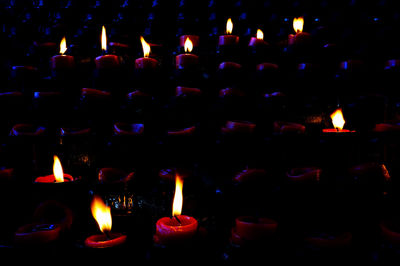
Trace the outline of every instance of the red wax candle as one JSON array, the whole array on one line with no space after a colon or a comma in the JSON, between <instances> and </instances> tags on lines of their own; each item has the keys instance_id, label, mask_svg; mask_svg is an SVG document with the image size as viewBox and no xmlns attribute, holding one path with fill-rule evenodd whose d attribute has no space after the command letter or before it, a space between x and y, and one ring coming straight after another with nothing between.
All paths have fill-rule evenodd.
<instances>
[{"instance_id":1,"label":"red wax candle","mask_svg":"<svg viewBox=\"0 0 400 266\"><path fill-rule=\"evenodd\" d=\"M176 218L164 217L158 220L156 224L156 234L154 237L155 242L164 244L173 243L181 243L186 241L190 241L195 235L197 231L198 225L197 220L192 217L184 215L178 215L179 223Z\"/></svg>"},{"instance_id":2,"label":"red wax candle","mask_svg":"<svg viewBox=\"0 0 400 266\"><path fill-rule=\"evenodd\" d=\"M335 112L331 114L332 123L334 126L334 128L324 129L323 130L324 133L343 133L356 132L347 129L343 129L343 127L345 123L341 109L340 108L335 111Z\"/></svg>"},{"instance_id":3,"label":"red wax candle","mask_svg":"<svg viewBox=\"0 0 400 266\"><path fill-rule=\"evenodd\" d=\"M150 45L146 42L142 36L140 37L141 41L143 50L144 57L136 59L135 62L135 68L138 69L156 69L158 66L158 62L156 59L152 58L149 57L151 50Z\"/></svg>"},{"instance_id":4,"label":"red wax candle","mask_svg":"<svg viewBox=\"0 0 400 266\"><path fill-rule=\"evenodd\" d=\"M287 133L298 133L300 134L305 133L306 127L303 125L296 123L287 122L279 121L275 121L273 126L275 134L276 133L284 134Z\"/></svg>"},{"instance_id":5,"label":"red wax candle","mask_svg":"<svg viewBox=\"0 0 400 266\"><path fill-rule=\"evenodd\" d=\"M114 134L119 135L139 135L143 134L144 130L144 125L142 124L132 124L126 123L118 122L114 124Z\"/></svg>"},{"instance_id":6,"label":"red wax candle","mask_svg":"<svg viewBox=\"0 0 400 266\"><path fill-rule=\"evenodd\" d=\"M254 241L264 241L270 239L275 235L277 230L278 224L275 220L267 218L257 218L249 216L242 216L235 219L235 226L232 230L232 236L231 240L234 244L243 245L249 242Z\"/></svg>"},{"instance_id":7,"label":"red wax candle","mask_svg":"<svg viewBox=\"0 0 400 266\"><path fill-rule=\"evenodd\" d=\"M74 57L69 55L65 55L64 53L66 52L67 48L66 42L66 38L65 37L61 40L60 45L60 55L53 56L51 59L51 68L54 70L66 70L74 68L75 64Z\"/></svg>"},{"instance_id":8,"label":"red wax candle","mask_svg":"<svg viewBox=\"0 0 400 266\"><path fill-rule=\"evenodd\" d=\"M119 233L112 233L111 230L112 219L111 216L111 211L109 206L106 206L102 199L98 196L94 196L91 205L91 211L93 216L97 222L100 230L105 234L99 235L101 234L89 236L84 242L87 247L96 248L109 248L119 246L126 242L127 236Z\"/></svg>"},{"instance_id":9,"label":"red wax candle","mask_svg":"<svg viewBox=\"0 0 400 266\"><path fill-rule=\"evenodd\" d=\"M301 168L294 168L289 171L286 175L290 181L298 182L315 181L319 181L321 173L321 169L320 169L316 167L305 167Z\"/></svg>"},{"instance_id":10,"label":"red wax candle","mask_svg":"<svg viewBox=\"0 0 400 266\"><path fill-rule=\"evenodd\" d=\"M241 64L240 64L233 62L223 62L219 65L218 69L223 70L240 70L242 68Z\"/></svg>"},{"instance_id":11,"label":"red wax candle","mask_svg":"<svg viewBox=\"0 0 400 266\"><path fill-rule=\"evenodd\" d=\"M45 128L43 127L35 127L34 125L28 124L18 124L14 125L10 132L10 136L36 136L43 135L45 132Z\"/></svg>"},{"instance_id":12,"label":"red wax candle","mask_svg":"<svg viewBox=\"0 0 400 266\"><path fill-rule=\"evenodd\" d=\"M183 189L183 179L176 173L175 192L173 204L172 218L168 217L164 217L158 220L156 224L156 233L154 236L154 242L161 244L183 244L189 241L192 241L195 236L197 232L198 226L197 220L192 217L184 215L181 215L181 211L183 202L182 187Z\"/></svg>"},{"instance_id":13,"label":"red wax candle","mask_svg":"<svg viewBox=\"0 0 400 266\"><path fill-rule=\"evenodd\" d=\"M256 37L251 37L250 41L248 46L252 47L261 46L265 46L269 44L267 42L263 40L264 35L263 32L259 29L258 28Z\"/></svg>"},{"instance_id":14,"label":"red wax candle","mask_svg":"<svg viewBox=\"0 0 400 266\"><path fill-rule=\"evenodd\" d=\"M186 54L181 54L176 56L176 69L185 69L192 68L198 65L199 61L199 57L198 56L193 54L185 53Z\"/></svg>"},{"instance_id":15,"label":"red wax candle","mask_svg":"<svg viewBox=\"0 0 400 266\"><path fill-rule=\"evenodd\" d=\"M309 33L305 32L303 32L304 19L301 17L299 18L294 18L293 22L293 26L294 30L296 33L294 34L290 34L288 40L288 44L289 46L298 45L305 45L310 43L311 41L311 36Z\"/></svg>"},{"instance_id":16,"label":"red wax candle","mask_svg":"<svg viewBox=\"0 0 400 266\"><path fill-rule=\"evenodd\" d=\"M233 179L234 181L239 182L253 182L260 181L266 177L267 176L267 172L263 169L259 169L255 168L253 169L246 169L236 175Z\"/></svg>"},{"instance_id":17,"label":"red wax candle","mask_svg":"<svg viewBox=\"0 0 400 266\"><path fill-rule=\"evenodd\" d=\"M394 245L399 245L400 243L400 233L398 229L398 225L397 225L392 221L388 220L386 221L382 221L380 224L381 234L383 239Z\"/></svg>"},{"instance_id":18,"label":"red wax candle","mask_svg":"<svg viewBox=\"0 0 400 266\"><path fill-rule=\"evenodd\" d=\"M253 133L256 127L256 124L250 122L244 121L227 121L225 125L222 127L221 132L224 133L237 133L248 134Z\"/></svg>"},{"instance_id":19,"label":"red wax candle","mask_svg":"<svg viewBox=\"0 0 400 266\"><path fill-rule=\"evenodd\" d=\"M87 247L96 248L109 248L119 246L125 243L127 238L127 236L120 233L113 233L109 232L107 236L103 234L94 235L90 236L86 239L84 243Z\"/></svg>"},{"instance_id":20,"label":"red wax candle","mask_svg":"<svg viewBox=\"0 0 400 266\"><path fill-rule=\"evenodd\" d=\"M374 129L372 130L375 132L396 132L400 131L400 124L398 123L378 123L380 124L376 124Z\"/></svg>"},{"instance_id":21,"label":"red wax candle","mask_svg":"<svg viewBox=\"0 0 400 266\"><path fill-rule=\"evenodd\" d=\"M96 68L99 69L114 69L118 68L120 64L118 56L107 54L109 55L104 55L96 57L95 62Z\"/></svg>"},{"instance_id":22,"label":"red wax candle","mask_svg":"<svg viewBox=\"0 0 400 266\"><path fill-rule=\"evenodd\" d=\"M196 88L192 88L180 86L177 86L175 92L175 96L200 96L202 95L202 91L200 89Z\"/></svg>"},{"instance_id":23,"label":"red wax candle","mask_svg":"<svg viewBox=\"0 0 400 266\"><path fill-rule=\"evenodd\" d=\"M171 131L173 130L168 131L168 133L166 133L170 136L184 136L193 135L196 129L196 127L194 126L186 128L185 128L181 130Z\"/></svg>"},{"instance_id":24,"label":"red wax candle","mask_svg":"<svg viewBox=\"0 0 400 266\"><path fill-rule=\"evenodd\" d=\"M74 179L71 175L65 174L64 175L60 160L57 156L54 156L53 173L52 175L43 176L35 178L35 183L57 183L70 182L74 181Z\"/></svg>"},{"instance_id":25,"label":"red wax candle","mask_svg":"<svg viewBox=\"0 0 400 266\"><path fill-rule=\"evenodd\" d=\"M221 35L219 36L218 45L221 46L230 46L237 45L239 42L239 36L231 34L233 29L233 24L231 19L230 17L227 21L226 28L226 35Z\"/></svg>"}]
</instances>

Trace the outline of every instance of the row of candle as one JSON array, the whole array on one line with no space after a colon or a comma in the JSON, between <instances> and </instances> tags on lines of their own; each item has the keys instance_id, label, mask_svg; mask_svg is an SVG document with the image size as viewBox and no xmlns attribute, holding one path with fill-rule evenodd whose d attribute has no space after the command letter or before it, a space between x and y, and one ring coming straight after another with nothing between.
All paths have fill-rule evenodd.
<instances>
[{"instance_id":1,"label":"row of candle","mask_svg":"<svg viewBox=\"0 0 400 266\"><path fill-rule=\"evenodd\" d=\"M184 48L185 53L176 56L176 68L178 69L189 68L198 65L199 60L198 56L192 53L193 48L199 46L199 36L195 35L182 35L180 38L180 46ZM67 48L65 37L64 37L60 44L60 54L51 58L51 68L57 70L62 70L74 68L74 58L69 55L65 55ZM293 23L295 34L289 35L288 44L290 46L307 43L310 42L311 38L310 34L302 31L304 22L303 18L295 18ZM135 60L135 67L138 69L153 69L157 68L158 63L156 59L149 57L150 53L151 45L146 42L143 37L140 37L142 45L144 57ZM239 44L239 36L235 35L232 35L233 27L232 21L229 17L226 27L226 34L219 36L218 43L218 47L231 46L235 46ZM100 56L95 59L96 67L98 69L104 69L117 68L120 64L119 58L116 55L106 54ZM258 28L256 37L250 38L249 46L253 47L262 46L267 46L268 44L264 39L263 31ZM102 27L101 42L103 53L107 53L107 40L105 26Z\"/></svg>"}]
</instances>

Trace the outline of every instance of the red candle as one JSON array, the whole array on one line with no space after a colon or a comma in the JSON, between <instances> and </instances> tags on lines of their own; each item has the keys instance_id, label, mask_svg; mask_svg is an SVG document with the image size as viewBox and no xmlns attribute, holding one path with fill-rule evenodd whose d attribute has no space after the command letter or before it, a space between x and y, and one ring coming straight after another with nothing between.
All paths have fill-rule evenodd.
<instances>
[{"instance_id":1,"label":"red candle","mask_svg":"<svg viewBox=\"0 0 400 266\"><path fill-rule=\"evenodd\" d=\"M17 124L13 126L10 132L10 136L36 136L43 135L45 132L45 128L43 127L37 127L33 125L29 124Z\"/></svg>"},{"instance_id":2,"label":"red candle","mask_svg":"<svg viewBox=\"0 0 400 266\"><path fill-rule=\"evenodd\" d=\"M267 218L257 218L249 216L242 216L235 219L235 226L232 231L231 241L235 244L239 245L243 245L253 241L264 241L270 239L275 236L277 230L278 224L275 220Z\"/></svg>"},{"instance_id":3,"label":"red candle","mask_svg":"<svg viewBox=\"0 0 400 266\"><path fill-rule=\"evenodd\" d=\"M144 131L144 125L142 124L132 124L120 122L118 122L114 124L114 134L117 135L142 135Z\"/></svg>"},{"instance_id":4,"label":"red candle","mask_svg":"<svg viewBox=\"0 0 400 266\"><path fill-rule=\"evenodd\" d=\"M135 62L135 68L138 69L156 69L158 66L158 62L156 59L152 58L149 57L150 51L151 51L150 46L144 39L142 36L140 37L141 41L144 55L144 57L136 59Z\"/></svg>"},{"instance_id":5,"label":"red candle","mask_svg":"<svg viewBox=\"0 0 400 266\"><path fill-rule=\"evenodd\" d=\"M321 173L321 169L320 169L316 167L305 167L301 168L294 168L289 171L286 175L290 181L298 182L315 181L319 181Z\"/></svg>"},{"instance_id":6,"label":"red candle","mask_svg":"<svg viewBox=\"0 0 400 266\"><path fill-rule=\"evenodd\" d=\"M63 171L61 163L58 157L54 155L53 174L51 175L43 176L35 178L35 183L57 183L70 182L74 181L74 179L71 175L67 174L64 174Z\"/></svg>"},{"instance_id":7,"label":"red candle","mask_svg":"<svg viewBox=\"0 0 400 266\"><path fill-rule=\"evenodd\" d=\"M91 211L93 216L97 222L100 230L104 234L98 235L93 235L88 237L85 241L85 246L93 248L109 248L119 246L126 242L127 236L119 233L111 233L112 221L110 206L106 206L102 199L98 196L94 196L91 205Z\"/></svg>"},{"instance_id":8,"label":"red candle","mask_svg":"<svg viewBox=\"0 0 400 266\"><path fill-rule=\"evenodd\" d=\"M219 46L232 45L237 45L239 42L239 36L235 35L231 35L233 28L233 24L231 19L230 17L227 21L226 28L226 35L220 35L219 38L218 44Z\"/></svg>"},{"instance_id":9,"label":"red candle","mask_svg":"<svg viewBox=\"0 0 400 266\"><path fill-rule=\"evenodd\" d=\"M259 29L258 28L256 37L251 37L250 41L248 46L253 47L260 46L264 46L269 44L263 40L264 36L263 32Z\"/></svg>"},{"instance_id":10,"label":"red candle","mask_svg":"<svg viewBox=\"0 0 400 266\"><path fill-rule=\"evenodd\" d=\"M376 124L374 129L372 130L375 132L396 132L400 131L400 123L378 123L380 124Z\"/></svg>"},{"instance_id":11,"label":"red candle","mask_svg":"<svg viewBox=\"0 0 400 266\"><path fill-rule=\"evenodd\" d=\"M283 134L290 133L296 133L301 134L305 133L306 127L303 125L296 123L279 121L275 121L273 125L274 132L277 133Z\"/></svg>"},{"instance_id":12,"label":"red candle","mask_svg":"<svg viewBox=\"0 0 400 266\"><path fill-rule=\"evenodd\" d=\"M290 34L288 40L288 44L289 46L296 45L302 45L309 44L311 41L311 35L308 33L303 31L304 20L303 17L298 17L300 18L294 18L293 22L293 26L295 33L296 34Z\"/></svg>"},{"instance_id":13,"label":"red candle","mask_svg":"<svg viewBox=\"0 0 400 266\"><path fill-rule=\"evenodd\" d=\"M189 37L188 37L185 42L184 47L185 54L181 54L176 56L176 69L179 69L192 68L197 66L199 61L199 57L197 55L191 54L193 47L193 43Z\"/></svg>"},{"instance_id":14,"label":"red candle","mask_svg":"<svg viewBox=\"0 0 400 266\"><path fill-rule=\"evenodd\" d=\"M65 55L64 53L66 52L67 48L66 42L66 38L65 37L61 40L60 47L60 55L53 56L51 59L51 68L54 70L66 70L74 68L75 64L74 57L69 55Z\"/></svg>"},{"instance_id":15,"label":"red candle","mask_svg":"<svg viewBox=\"0 0 400 266\"><path fill-rule=\"evenodd\" d=\"M99 56L95 58L95 64L97 69L114 69L119 67L120 63L118 56L114 55L107 54L105 55ZM104 26L102 27L101 44L103 53L107 52L107 40L105 27Z\"/></svg>"},{"instance_id":16,"label":"red candle","mask_svg":"<svg viewBox=\"0 0 400 266\"><path fill-rule=\"evenodd\" d=\"M173 205L172 217L164 217L158 220L156 224L156 233L154 236L154 242L161 244L183 244L194 239L198 229L198 224L197 220L192 217L184 215L181 215L181 212L183 201L182 189L183 185L183 180L180 176L176 174L176 184Z\"/></svg>"},{"instance_id":17,"label":"red candle","mask_svg":"<svg viewBox=\"0 0 400 266\"><path fill-rule=\"evenodd\" d=\"M349 232L345 232L338 235L334 235L328 234L325 233L318 236L314 236L306 237L305 240L307 243L319 248L341 248L350 246L352 239L352 234Z\"/></svg>"},{"instance_id":18,"label":"red candle","mask_svg":"<svg viewBox=\"0 0 400 266\"><path fill-rule=\"evenodd\" d=\"M260 169L254 168L252 169L246 169L236 175L233 180L237 182L252 182L261 181L261 180L266 178L267 174L267 173L264 169Z\"/></svg>"},{"instance_id":19,"label":"red candle","mask_svg":"<svg viewBox=\"0 0 400 266\"><path fill-rule=\"evenodd\" d=\"M324 133L343 133L356 132L347 129L343 129L345 122L341 108L339 108L333 113L331 115L332 122L334 126L334 128L324 129L323 130Z\"/></svg>"},{"instance_id":20,"label":"red candle","mask_svg":"<svg viewBox=\"0 0 400 266\"><path fill-rule=\"evenodd\" d=\"M219 65L218 69L221 70L240 70L242 68L241 64L240 64L233 62L223 62Z\"/></svg>"},{"instance_id":21,"label":"red candle","mask_svg":"<svg viewBox=\"0 0 400 266\"><path fill-rule=\"evenodd\" d=\"M386 221L382 221L380 224L381 234L383 239L394 245L399 245L400 243L400 233L398 229L398 224L396 227L396 224L392 221L388 220ZM393 228L397 228L397 230L395 229Z\"/></svg>"},{"instance_id":22,"label":"red candle","mask_svg":"<svg viewBox=\"0 0 400 266\"><path fill-rule=\"evenodd\" d=\"M196 88L192 88L180 86L177 86L175 92L175 96L179 97L182 96L200 96L202 95L202 91L200 89Z\"/></svg>"},{"instance_id":23,"label":"red candle","mask_svg":"<svg viewBox=\"0 0 400 266\"><path fill-rule=\"evenodd\" d=\"M250 122L244 121L227 121L225 125L221 128L222 133L237 133L248 134L253 133L256 127L256 124Z\"/></svg>"}]
</instances>

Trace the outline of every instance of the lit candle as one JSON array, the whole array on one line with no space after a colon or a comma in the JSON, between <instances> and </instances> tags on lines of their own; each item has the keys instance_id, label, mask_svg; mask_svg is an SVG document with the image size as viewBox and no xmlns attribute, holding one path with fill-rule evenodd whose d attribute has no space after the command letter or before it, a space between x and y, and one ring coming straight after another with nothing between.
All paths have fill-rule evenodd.
<instances>
[{"instance_id":1,"label":"lit candle","mask_svg":"<svg viewBox=\"0 0 400 266\"><path fill-rule=\"evenodd\" d=\"M140 38L142 46L143 52L143 57L135 60L135 68L138 69L156 69L158 66L158 62L156 59L152 58L149 57L151 50L150 45L146 42L142 36Z\"/></svg>"},{"instance_id":2,"label":"lit candle","mask_svg":"<svg viewBox=\"0 0 400 266\"><path fill-rule=\"evenodd\" d=\"M264 35L261 29L258 29L257 32L256 37L251 37L250 41L248 46L260 46L267 45L268 43L264 41Z\"/></svg>"},{"instance_id":3,"label":"lit candle","mask_svg":"<svg viewBox=\"0 0 400 266\"><path fill-rule=\"evenodd\" d=\"M44 176L38 177L35 179L35 183L59 183L70 182L74 181L74 179L71 175L63 173L63 169L61 163L58 157L54 156L53 170L53 174L51 175Z\"/></svg>"},{"instance_id":4,"label":"lit candle","mask_svg":"<svg viewBox=\"0 0 400 266\"><path fill-rule=\"evenodd\" d=\"M324 133L339 133L352 132L356 132L347 129L343 129L345 122L341 108L338 109L330 115L334 128L324 129L323 130Z\"/></svg>"},{"instance_id":5,"label":"lit candle","mask_svg":"<svg viewBox=\"0 0 400 266\"><path fill-rule=\"evenodd\" d=\"M120 64L118 56L114 55L106 54L107 52L107 41L106 30L104 26L102 26L101 43L102 51L104 55L103 55L96 57L95 62L97 70L98 69L113 69L118 68Z\"/></svg>"},{"instance_id":6,"label":"lit candle","mask_svg":"<svg viewBox=\"0 0 400 266\"><path fill-rule=\"evenodd\" d=\"M188 38L191 40L193 47L194 48L199 46L199 36L197 35L181 35L180 38L180 47L184 48L185 46L185 44Z\"/></svg>"},{"instance_id":7,"label":"lit candle","mask_svg":"<svg viewBox=\"0 0 400 266\"><path fill-rule=\"evenodd\" d=\"M74 57L69 55L65 55L66 50L67 51L66 39L64 36L60 43L60 55L56 55L51 58L51 68L54 70L66 70L74 68L75 64Z\"/></svg>"},{"instance_id":8,"label":"lit candle","mask_svg":"<svg viewBox=\"0 0 400 266\"><path fill-rule=\"evenodd\" d=\"M94 196L91 205L91 211L94 218L98 224L100 231L104 234L93 235L88 237L85 241L85 246L93 248L109 248L119 246L126 242L127 236L120 233L111 233L112 222L111 211L109 206L107 206L99 196Z\"/></svg>"},{"instance_id":9,"label":"lit candle","mask_svg":"<svg viewBox=\"0 0 400 266\"><path fill-rule=\"evenodd\" d=\"M183 200L182 187L183 189L183 179L176 173L175 196L174 194L172 217L164 217L158 220L156 224L156 233L154 236L154 241L157 243L162 244L183 243L187 241L191 241L197 233L198 225L197 220L192 217L184 215L181 215Z\"/></svg>"},{"instance_id":10,"label":"lit candle","mask_svg":"<svg viewBox=\"0 0 400 266\"><path fill-rule=\"evenodd\" d=\"M298 45L302 45L309 44L311 40L311 36L309 33L305 32L303 32L304 21L303 17L298 17L300 18L294 18L293 21L293 28L295 32L295 34L291 34L289 35L288 44L289 46Z\"/></svg>"},{"instance_id":11,"label":"lit candle","mask_svg":"<svg viewBox=\"0 0 400 266\"><path fill-rule=\"evenodd\" d=\"M199 57L196 55L191 53L193 49L193 43L189 37L187 37L184 46L185 53L176 56L176 69L182 69L193 68L197 66L199 61Z\"/></svg>"},{"instance_id":12,"label":"lit candle","mask_svg":"<svg viewBox=\"0 0 400 266\"><path fill-rule=\"evenodd\" d=\"M226 26L226 35L220 35L218 44L219 46L232 45L237 45L239 42L239 36L235 35L232 35L233 28L233 24L231 19L230 17L227 21Z\"/></svg>"}]
</instances>

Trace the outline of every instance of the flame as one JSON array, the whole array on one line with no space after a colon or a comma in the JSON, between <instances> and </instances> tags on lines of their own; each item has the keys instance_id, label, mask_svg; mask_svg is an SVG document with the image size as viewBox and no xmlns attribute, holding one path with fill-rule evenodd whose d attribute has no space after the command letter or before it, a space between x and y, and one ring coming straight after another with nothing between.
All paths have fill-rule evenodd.
<instances>
[{"instance_id":1,"label":"flame","mask_svg":"<svg viewBox=\"0 0 400 266\"><path fill-rule=\"evenodd\" d=\"M56 156L54 156L53 173L56 182L64 182L64 175L61 163L58 157Z\"/></svg>"},{"instance_id":2,"label":"flame","mask_svg":"<svg viewBox=\"0 0 400 266\"><path fill-rule=\"evenodd\" d=\"M107 50L107 43L106 30L104 26L104 24L102 27L101 42L102 51L106 52Z\"/></svg>"},{"instance_id":3,"label":"flame","mask_svg":"<svg viewBox=\"0 0 400 266\"><path fill-rule=\"evenodd\" d=\"M172 216L177 216L181 214L182 207L183 201L182 189L183 185L183 179L178 175L176 175L175 194L174 193L173 207Z\"/></svg>"},{"instance_id":4,"label":"flame","mask_svg":"<svg viewBox=\"0 0 400 266\"><path fill-rule=\"evenodd\" d=\"M256 38L260 40L263 40L264 36L263 32L260 28L259 30L258 28Z\"/></svg>"},{"instance_id":5,"label":"flame","mask_svg":"<svg viewBox=\"0 0 400 266\"><path fill-rule=\"evenodd\" d=\"M184 45L184 48L185 52L191 52L193 49L193 44L191 40L188 38L190 37L186 38Z\"/></svg>"},{"instance_id":6,"label":"flame","mask_svg":"<svg viewBox=\"0 0 400 266\"><path fill-rule=\"evenodd\" d=\"M62 55L66 52L67 48L66 41L66 37L64 36L61 41L60 44L60 54Z\"/></svg>"},{"instance_id":7,"label":"flame","mask_svg":"<svg viewBox=\"0 0 400 266\"><path fill-rule=\"evenodd\" d=\"M231 19L230 17L227 21L226 26L226 34L231 34L233 29L233 24Z\"/></svg>"},{"instance_id":8,"label":"flame","mask_svg":"<svg viewBox=\"0 0 400 266\"><path fill-rule=\"evenodd\" d=\"M149 57L150 51L151 51L150 46L144 39L142 36L140 38L142 45L144 57Z\"/></svg>"},{"instance_id":9,"label":"flame","mask_svg":"<svg viewBox=\"0 0 400 266\"><path fill-rule=\"evenodd\" d=\"M344 120L341 108L339 108L333 113L329 116L331 117L334 128L339 129L337 130L342 130L344 126L345 122L345 120Z\"/></svg>"},{"instance_id":10,"label":"flame","mask_svg":"<svg viewBox=\"0 0 400 266\"><path fill-rule=\"evenodd\" d=\"M295 32L297 33L301 33L303 31L304 21L303 17L298 17L300 18L294 18L293 21L293 27Z\"/></svg>"},{"instance_id":11,"label":"flame","mask_svg":"<svg viewBox=\"0 0 400 266\"><path fill-rule=\"evenodd\" d=\"M101 231L101 232L110 231L111 231L112 224L111 211L109 206L107 206L99 196L94 196L94 197L91 204L91 211L94 218L97 222Z\"/></svg>"}]
</instances>

